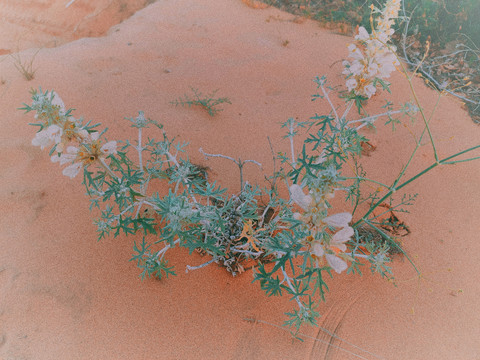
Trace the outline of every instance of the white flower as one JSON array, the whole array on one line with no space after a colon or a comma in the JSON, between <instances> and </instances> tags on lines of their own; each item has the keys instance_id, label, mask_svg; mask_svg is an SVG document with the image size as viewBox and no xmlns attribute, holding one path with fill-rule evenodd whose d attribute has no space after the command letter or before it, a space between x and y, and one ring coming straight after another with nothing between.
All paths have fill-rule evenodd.
<instances>
[{"instance_id":1,"label":"white flower","mask_svg":"<svg viewBox=\"0 0 480 360\"><path fill-rule=\"evenodd\" d=\"M65 114L65 107L64 103L58 94L54 91L50 92L53 94L53 98L51 102L52 105L55 105L60 107L60 111L64 113L62 114Z\"/></svg>"},{"instance_id":2,"label":"white flower","mask_svg":"<svg viewBox=\"0 0 480 360\"><path fill-rule=\"evenodd\" d=\"M97 141L99 138L99 134L100 136L99 132L93 132L89 134L90 140L93 141Z\"/></svg>"},{"instance_id":3,"label":"white flower","mask_svg":"<svg viewBox=\"0 0 480 360\"><path fill-rule=\"evenodd\" d=\"M358 35L355 36L356 41L357 40L364 41L369 39L370 38L370 34L367 31L362 25L358 30Z\"/></svg>"},{"instance_id":4,"label":"white flower","mask_svg":"<svg viewBox=\"0 0 480 360\"><path fill-rule=\"evenodd\" d=\"M359 76L363 73L364 69L364 65L358 61L354 61L351 65L349 69L351 74L356 75L354 76Z\"/></svg>"},{"instance_id":5,"label":"white flower","mask_svg":"<svg viewBox=\"0 0 480 360\"><path fill-rule=\"evenodd\" d=\"M387 43L389 40L389 35L385 32L381 32L377 34L378 39L383 43Z\"/></svg>"},{"instance_id":6,"label":"white flower","mask_svg":"<svg viewBox=\"0 0 480 360\"><path fill-rule=\"evenodd\" d=\"M352 219L352 215L347 212L343 212L345 213L340 213L329 216L323 219L323 222L328 225L333 227L340 228L345 228L349 226L348 224Z\"/></svg>"},{"instance_id":7,"label":"white flower","mask_svg":"<svg viewBox=\"0 0 480 360\"><path fill-rule=\"evenodd\" d=\"M57 125L50 125L49 127L38 132L36 134L32 141L32 145L36 146L40 146L42 150L47 146L51 145L52 142L57 144L61 142L62 133L63 133L62 129Z\"/></svg>"},{"instance_id":8,"label":"white flower","mask_svg":"<svg viewBox=\"0 0 480 360\"><path fill-rule=\"evenodd\" d=\"M346 262L338 257L332 254L326 254L325 256L328 263L331 268L336 272L340 274L342 272L348 268L348 266Z\"/></svg>"},{"instance_id":9,"label":"white flower","mask_svg":"<svg viewBox=\"0 0 480 360\"><path fill-rule=\"evenodd\" d=\"M78 148L73 146L68 146L70 147L67 147L66 151L61 154L60 156L56 155L51 156L51 161L54 162L60 162L60 165L62 165L73 162L76 159L78 151Z\"/></svg>"},{"instance_id":10,"label":"white flower","mask_svg":"<svg viewBox=\"0 0 480 360\"><path fill-rule=\"evenodd\" d=\"M355 44L350 44L348 47L350 57L355 60L362 60L364 59L364 55L362 53L357 47Z\"/></svg>"},{"instance_id":11,"label":"white flower","mask_svg":"<svg viewBox=\"0 0 480 360\"><path fill-rule=\"evenodd\" d=\"M364 87L365 95L369 98L375 94L376 92L376 87L371 84L369 84Z\"/></svg>"},{"instance_id":12,"label":"white flower","mask_svg":"<svg viewBox=\"0 0 480 360\"><path fill-rule=\"evenodd\" d=\"M102 152L107 155L114 154L118 153L117 152L116 148L117 146L117 145L116 141L110 141L102 146L101 149Z\"/></svg>"},{"instance_id":13,"label":"white flower","mask_svg":"<svg viewBox=\"0 0 480 360\"><path fill-rule=\"evenodd\" d=\"M348 91L350 91L356 89L358 84L357 81L353 78L351 78L346 81L346 85L348 89Z\"/></svg>"},{"instance_id":14,"label":"white flower","mask_svg":"<svg viewBox=\"0 0 480 360\"><path fill-rule=\"evenodd\" d=\"M77 133L84 139L87 139L89 135L87 130L83 129L79 129Z\"/></svg>"},{"instance_id":15,"label":"white flower","mask_svg":"<svg viewBox=\"0 0 480 360\"><path fill-rule=\"evenodd\" d=\"M64 149L65 144L63 143L65 142L61 142L57 144L56 150L58 153L62 153Z\"/></svg>"},{"instance_id":16,"label":"white flower","mask_svg":"<svg viewBox=\"0 0 480 360\"><path fill-rule=\"evenodd\" d=\"M321 257L324 255L324 250L323 246L320 242L316 241L312 244L312 249L311 253L320 258Z\"/></svg>"},{"instance_id":17,"label":"white flower","mask_svg":"<svg viewBox=\"0 0 480 360\"><path fill-rule=\"evenodd\" d=\"M290 186L290 188L291 200L301 207L303 210L307 211L309 208L312 202L312 197L309 195L305 195L303 191L302 187L297 184L294 184Z\"/></svg>"},{"instance_id":18,"label":"white flower","mask_svg":"<svg viewBox=\"0 0 480 360\"><path fill-rule=\"evenodd\" d=\"M333 235L328 243L323 243L323 240L314 240L311 244L310 251L312 255L317 261L317 267L320 258L324 256L331 268L338 273L340 273L348 268L348 264L334 254L343 253L347 250L346 244L354 234L354 229L347 224L352 220L352 214L345 212L344 213L340 213L324 218L323 221L326 225L342 229L333 234Z\"/></svg>"},{"instance_id":19,"label":"white flower","mask_svg":"<svg viewBox=\"0 0 480 360\"><path fill-rule=\"evenodd\" d=\"M293 214L293 217L294 219L299 221L303 219L303 216L299 213L297 212Z\"/></svg>"},{"instance_id":20,"label":"white flower","mask_svg":"<svg viewBox=\"0 0 480 360\"><path fill-rule=\"evenodd\" d=\"M346 85L349 91L353 91L357 95L361 95L370 98L376 93L376 88L373 84L376 79L387 79L395 69L395 66L399 64L393 52L396 51L395 47L389 44L391 37L394 33L393 25L398 14L401 4L401 0L388 0L380 16L376 21L376 26L370 35L364 27L359 27L358 33L355 37L356 43L348 45L349 57L353 60L344 62L344 69L343 73L347 79Z\"/></svg>"},{"instance_id":21,"label":"white flower","mask_svg":"<svg viewBox=\"0 0 480 360\"><path fill-rule=\"evenodd\" d=\"M373 63L370 63L367 69L367 75L372 78L374 78L378 72L379 66L376 62L371 62Z\"/></svg>"},{"instance_id":22,"label":"white flower","mask_svg":"<svg viewBox=\"0 0 480 360\"><path fill-rule=\"evenodd\" d=\"M342 252L346 252L346 247L345 243L350 240L350 239L354 234L354 229L350 227L346 227L334 234L330 242L330 247L334 247L338 249Z\"/></svg>"},{"instance_id":23,"label":"white flower","mask_svg":"<svg viewBox=\"0 0 480 360\"><path fill-rule=\"evenodd\" d=\"M76 162L66 167L62 172L63 175L68 176L71 178L73 178L79 173L83 166L84 165L80 162Z\"/></svg>"},{"instance_id":24,"label":"white flower","mask_svg":"<svg viewBox=\"0 0 480 360\"><path fill-rule=\"evenodd\" d=\"M82 169L83 165L81 161L77 161L78 153L79 149L74 146L70 146L59 156L54 154L51 158L51 162L58 162L62 165L69 163L71 164L62 171L63 175L68 176L73 179L79 172Z\"/></svg>"}]
</instances>

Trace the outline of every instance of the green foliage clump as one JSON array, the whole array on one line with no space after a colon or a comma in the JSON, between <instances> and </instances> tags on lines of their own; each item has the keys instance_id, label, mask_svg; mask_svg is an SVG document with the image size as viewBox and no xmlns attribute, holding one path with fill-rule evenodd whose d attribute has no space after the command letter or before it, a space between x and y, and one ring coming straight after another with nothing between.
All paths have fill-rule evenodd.
<instances>
[{"instance_id":1,"label":"green foliage clump","mask_svg":"<svg viewBox=\"0 0 480 360\"><path fill-rule=\"evenodd\" d=\"M231 101L226 97L215 98L215 96L218 91L218 89L209 94L204 95L197 89L191 88L193 95L192 97L186 94L182 97L171 102L174 106L189 106L187 107L195 106L199 106L207 110L208 114L213 117L219 112L223 110L217 106L226 103L231 105Z\"/></svg>"}]
</instances>

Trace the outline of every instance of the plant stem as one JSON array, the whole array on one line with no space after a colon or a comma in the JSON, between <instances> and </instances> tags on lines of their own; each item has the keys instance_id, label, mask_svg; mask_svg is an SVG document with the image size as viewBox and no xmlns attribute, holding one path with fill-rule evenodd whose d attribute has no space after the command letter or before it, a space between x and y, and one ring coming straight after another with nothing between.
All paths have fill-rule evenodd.
<instances>
[{"instance_id":1,"label":"plant stem","mask_svg":"<svg viewBox=\"0 0 480 360\"><path fill-rule=\"evenodd\" d=\"M249 250L239 249L232 247L231 250L232 252L239 253L243 253L254 256L258 256L262 254L264 252L253 252Z\"/></svg>"},{"instance_id":2,"label":"plant stem","mask_svg":"<svg viewBox=\"0 0 480 360\"><path fill-rule=\"evenodd\" d=\"M139 159L139 167L141 172L143 173L143 167L142 154L143 150L142 143L142 130L141 126L138 130L138 144L136 148L138 153Z\"/></svg>"},{"instance_id":3,"label":"plant stem","mask_svg":"<svg viewBox=\"0 0 480 360\"><path fill-rule=\"evenodd\" d=\"M166 246L159 251L157 253L157 258L161 259L159 260L163 259L164 256L167 250L171 248L171 246L172 245L168 244ZM180 242L180 239L176 239L173 244L176 245Z\"/></svg>"},{"instance_id":4,"label":"plant stem","mask_svg":"<svg viewBox=\"0 0 480 360\"><path fill-rule=\"evenodd\" d=\"M446 164L450 165L458 163L471 161L474 160L480 159L480 157L474 157L472 158L461 160L454 161L442 162L442 164Z\"/></svg>"},{"instance_id":5,"label":"plant stem","mask_svg":"<svg viewBox=\"0 0 480 360\"><path fill-rule=\"evenodd\" d=\"M356 177L343 177L339 180L341 181L344 180L362 180L371 182L381 186L385 188L390 190L391 188L391 187L378 181L363 177L358 176Z\"/></svg>"},{"instance_id":6,"label":"plant stem","mask_svg":"<svg viewBox=\"0 0 480 360\"><path fill-rule=\"evenodd\" d=\"M182 179L182 182L185 186L187 189L188 193L196 205L198 202L195 197L192 190L191 189L190 185L187 180L183 181ZM169 152L166 153L168 159L174 163L178 170L179 167L180 169L180 165L176 159L176 156L174 156ZM177 191L178 187L178 182L176 185L175 192Z\"/></svg>"},{"instance_id":7,"label":"plant stem","mask_svg":"<svg viewBox=\"0 0 480 360\"><path fill-rule=\"evenodd\" d=\"M194 266L186 265L186 269L185 271L187 274L189 270L196 270L204 267L207 266L216 260L216 258L212 258L212 259L200 265L196 266Z\"/></svg>"},{"instance_id":8,"label":"plant stem","mask_svg":"<svg viewBox=\"0 0 480 360\"><path fill-rule=\"evenodd\" d=\"M215 157L224 158L229 160L233 162L239 167L240 177L240 192L244 191L243 190L243 167L245 163L253 163L262 168L262 164L254 160L246 160L242 161L239 157L238 161L231 157L221 154L209 154L204 152L202 148L201 147L198 151L206 157Z\"/></svg>"},{"instance_id":9,"label":"plant stem","mask_svg":"<svg viewBox=\"0 0 480 360\"><path fill-rule=\"evenodd\" d=\"M335 116L336 121L336 125L339 126L339 124L340 120L336 110L331 100L328 95L328 93L325 89L322 81L320 84L320 86L325 98L326 98Z\"/></svg>"},{"instance_id":10,"label":"plant stem","mask_svg":"<svg viewBox=\"0 0 480 360\"><path fill-rule=\"evenodd\" d=\"M480 157L475 157L468 159L450 162L449 160L458 156L474 150L480 147L480 145L478 145L462 151L443 159L436 162L431 165L404 182L397 187L393 186L391 190L382 198L375 203L367 212L366 214L353 225L353 228L357 226L363 221L367 222L367 218L374 210L377 207L392 195L395 191L399 190L407 185L425 174L436 167L440 165L451 164L458 162L464 162L473 160L480 159Z\"/></svg>"},{"instance_id":11,"label":"plant stem","mask_svg":"<svg viewBox=\"0 0 480 360\"><path fill-rule=\"evenodd\" d=\"M366 222L369 215L381 204L387 199L396 191L402 188L411 182L415 180L429 171L435 167L439 165L439 163L434 163L434 164L425 169L408 180L396 188L394 187L383 197L379 200L371 207L370 208L365 215L354 224L353 227L357 227L362 221Z\"/></svg>"},{"instance_id":12,"label":"plant stem","mask_svg":"<svg viewBox=\"0 0 480 360\"><path fill-rule=\"evenodd\" d=\"M393 111L389 111L379 114L371 116L356 120L352 120L347 123L350 124L361 122L372 123L378 118L383 116L387 116L396 114L401 113L404 111L402 110L397 110Z\"/></svg>"},{"instance_id":13,"label":"plant stem","mask_svg":"<svg viewBox=\"0 0 480 360\"><path fill-rule=\"evenodd\" d=\"M348 104L341 118L342 119L346 119L347 116L354 104L354 101L352 100L351 99L348 103Z\"/></svg>"},{"instance_id":14,"label":"plant stem","mask_svg":"<svg viewBox=\"0 0 480 360\"><path fill-rule=\"evenodd\" d=\"M439 160L432 134L429 125L429 123L421 106L420 107L420 102L413 86L412 79L405 67L403 63L395 51L392 51L391 46L377 39L380 42L388 48L394 55L397 59L407 80L408 83L416 104L420 112L423 121L428 132L434 153L435 159L438 163ZM417 70L421 63L420 61L417 67L413 73L414 75ZM428 49L423 58L424 60L427 54Z\"/></svg>"},{"instance_id":15,"label":"plant stem","mask_svg":"<svg viewBox=\"0 0 480 360\"><path fill-rule=\"evenodd\" d=\"M290 279L282 265L281 269L284 277L284 279L287 283L290 289L291 289L294 295L296 292L292 284L291 283ZM295 294L294 297L300 309L303 309L304 307L300 300L298 298Z\"/></svg>"},{"instance_id":16,"label":"plant stem","mask_svg":"<svg viewBox=\"0 0 480 360\"><path fill-rule=\"evenodd\" d=\"M293 126L294 122L292 121L289 125L289 137L290 145L291 157L292 167L295 167L296 162L295 159L296 159L294 149L294 142L293 138L294 134L294 130Z\"/></svg>"},{"instance_id":17,"label":"plant stem","mask_svg":"<svg viewBox=\"0 0 480 360\"><path fill-rule=\"evenodd\" d=\"M119 181L121 181L121 178L115 175L114 173L108 165L109 164L106 164L105 160L101 158L99 158L100 163L102 166L112 178L116 178Z\"/></svg>"},{"instance_id":18,"label":"plant stem","mask_svg":"<svg viewBox=\"0 0 480 360\"><path fill-rule=\"evenodd\" d=\"M370 256L369 255L349 253L344 253L347 255L354 257L362 258L366 259Z\"/></svg>"},{"instance_id":19,"label":"plant stem","mask_svg":"<svg viewBox=\"0 0 480 360\"><path fill-rule=\"evenodd\" d=\"M480 145L478 145L473 147L472 147L468 149L462 151L446 158L442 159L440 162L444 163L451 159L452 159L458 156L476 149L479 148L480 148ZM477 158L472 158L475 159Z\"/></svg>"}]
</instances>

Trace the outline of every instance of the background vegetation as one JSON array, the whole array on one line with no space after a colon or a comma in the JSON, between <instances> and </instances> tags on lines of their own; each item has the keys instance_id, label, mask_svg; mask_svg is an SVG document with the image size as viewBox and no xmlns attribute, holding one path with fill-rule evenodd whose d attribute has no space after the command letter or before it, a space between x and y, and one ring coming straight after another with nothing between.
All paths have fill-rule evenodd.
<instances>
[{"instance_id":1,"label":"background vegetation","mask_svg":"<svg viewBox=\"0 0 480 360\"><path fill-rule=\"evenodd\" d=\"M414 68L421 62L420 71L429 84L440 90L445 90L454 95L465 105L474 121L480 124L480 20L480 0L403 0L401 15L409 17L401 22L394 40L399 50L398 54ZM361 24L370 31L370 4L382 8L385 0L261 0L264 2L295 14L317 20L325 27L347 35L352 35ZM430 44L427 58L422 60L426 49L427 39Z\"/></svg>"}]
</instances>

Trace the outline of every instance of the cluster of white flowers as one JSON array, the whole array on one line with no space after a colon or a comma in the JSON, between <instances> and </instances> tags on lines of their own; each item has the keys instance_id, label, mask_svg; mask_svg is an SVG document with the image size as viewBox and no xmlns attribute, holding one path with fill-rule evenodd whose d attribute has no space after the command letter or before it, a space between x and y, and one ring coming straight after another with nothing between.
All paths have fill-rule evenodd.
<instances>
[{"instance_id":1,"label":"cluster of white flowers","mask_svg":"<svg viewBox=\"0 0 480 360\"><path fill-rule=\"evenodd\" d=\"M304 210L304 214L294 213L294 218L303 221L309 228L311 235L304 239L305 245L307 245L312 257L316 260L317 266L321 266L324 257L332 269L338 273L346 270L348 266L346 260L351 258L344 253L347 249L346 244L354 234L353 228L349 226L352 216L350 213L344 212L325 217L326 202L325 201L326 197L330 198L334 196L333 192L319 197L311 190L307 196L300 185L295 184L290 187L291 200ZM332 234L332 227L336 231Z\"/></svg>"},{"instance_id":2,"label":"cluster of white flowers","mask_svg":"<svg viewBox=\"0 0 480 360\"><path fill-rule=\"evenodd\" d=\"M58 162L62 165L69 163L71 164L65 168L62 173L71 178L75 177L80 171L84 167L88 166L96 161L100 161L107 157L108 155L116 153L116 141L111 141L101 145L98 132L94 132L83 138L83 142L78 147L74 146L68 146L65 152L60 154L56 154L51 157L51 162Z\"/></svg>"},{"instance_id":3,"label":"cluster of white flowers","mask_svg":"<svg viewBox=\"0 0 480 360\"><path fill-rule=\"evenodd\" d=\"M76 120L72 117L66 115L66 109L64 104L60 97L54 92L47 94L39 94L34 102L32 107L37 111L36 118L42 121L42 130L37 132L31 143L35 146L40 146L41 149L55 145L55 153L51 158L51 162L58 162L62 165L71 164L63 170L63 174L72 178L76 176L82 168L88 166L97 161L102 162L108 155L116 153L116 141L106 142L103 146L98 132L89 132L86 128L81 126L81 121ZM66 146L74 142L76 146Z\"/></svg>"},{"instance_id":4,"label":"cluster of white flowers","mask_svg":"<svg viewBox=\"0 0 480 360\"><path fill-rule=\"evenodd\" d=\"M343 61L344 69L343 73L346 77L346 84L348 91L352 91L356 95L364 96L370 99L376 92L376 86L378 81L387 79L399 64L394 52L396 49L393 45L389 44L390 39L394 32L392 26L398 15L401 4L401 0L388 0L376 21L376 28L373 29L371 34L363 27L358 28L358 33L355 37L356 42L348 46L350 60Z\"/></svg>"}]
</instances>

